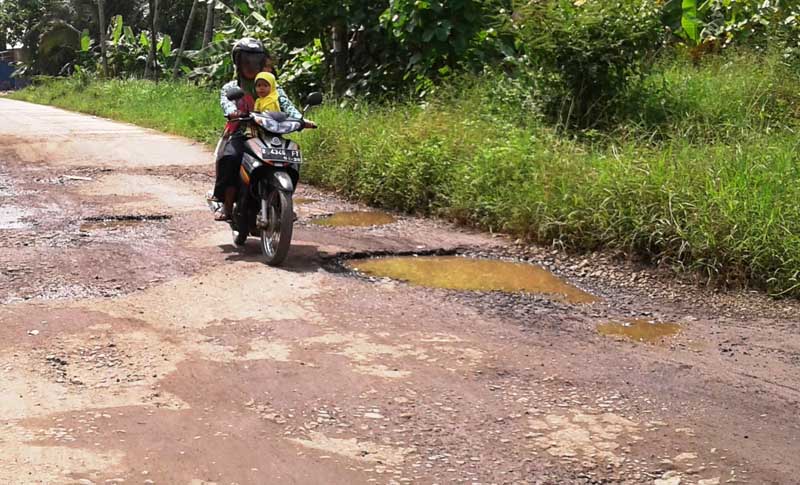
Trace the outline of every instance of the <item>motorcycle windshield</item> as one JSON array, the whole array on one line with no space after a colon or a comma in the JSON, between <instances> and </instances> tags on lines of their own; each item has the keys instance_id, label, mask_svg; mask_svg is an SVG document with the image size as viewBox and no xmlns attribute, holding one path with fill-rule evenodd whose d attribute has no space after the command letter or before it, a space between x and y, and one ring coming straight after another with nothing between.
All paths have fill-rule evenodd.
<instances>
[{"instance_id":1,"label":"motorcycle windshield","mask_svg":"<svg viewBox=\"0 0 800 485\"><path fill-rule=\"evenodd\" d=\"M255 122L263 129L270 133L282 135L288 134L300 130L303 124L300 121L287 118L283 113L266 113L264 114L255 114L254 117Z\"/></svg>"}]
</instances>

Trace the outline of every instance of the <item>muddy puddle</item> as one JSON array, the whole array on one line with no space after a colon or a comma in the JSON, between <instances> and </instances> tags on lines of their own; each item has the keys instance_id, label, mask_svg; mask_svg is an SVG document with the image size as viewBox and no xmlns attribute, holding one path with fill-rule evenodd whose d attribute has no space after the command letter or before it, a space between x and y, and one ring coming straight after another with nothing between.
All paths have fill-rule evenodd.
<instances>
[{"instance_id":1,"label":"muddy puddle","mask_svg":"<svg viewBox=\"0 0 800 485\"><path fill-rule=\"evenodd\" d=\"M294 198L293 200L294 204L299 205L306 205L315 203L320 201L317 199L305 197L300 197L298 198Z\"/></svg>"},{"instance_id":2,"label":"muddy puddle","mask_svg":"<svg viewBox=\"0 0 800 485\"><path fill-rule=\"evenodd\" d=\"M158 222L170 220L172 216L164 215L125 215L121 216L102 216L85 218L80 225L80 232L106 231L121 230L137 227L149 222Z\"/></svg>"},{"instance_id":3,"label":"muddy puddle","mask_svg":"<svg viewBox=\"0 0 800 485\"><path fill-rule=\"evenodd\" d=\"M456 256L432 257L397 257L352 261L344 264L348 268L370 276L385 277L424 287L470 291L499 291L513 293L528 293L544 295L564 302L580 304L596 302L600 299L567 283L546 270L534 265L494 260L469 258Z\"/></svg>"},{"instance_id":4,"label":"muddy puddle","mask_svg":"<svg viewBox=\"0 0 800 485\"><path fill-rule=\"evenodd\" d=\"M680 325L672 323L659 323L641 319L635 319L626 321L621 323L613 322L598 325L597 328L598 333L604 336L625 338L632 341L655 344L666 338L676 336L681 330Z\"/></svg>"},{"instance_id":5,"label":"muddy puddle","mask_svg":"<svg viewBox=\"0 0 800 485\"><path fill-rule=\"evenodd\" d=\"M376 226L390 224L396 221L396 218L390 214L382 212L340 212L332 215L310 221L314 224L327 227L363 227Z\"/></svg>"}]
</instances>

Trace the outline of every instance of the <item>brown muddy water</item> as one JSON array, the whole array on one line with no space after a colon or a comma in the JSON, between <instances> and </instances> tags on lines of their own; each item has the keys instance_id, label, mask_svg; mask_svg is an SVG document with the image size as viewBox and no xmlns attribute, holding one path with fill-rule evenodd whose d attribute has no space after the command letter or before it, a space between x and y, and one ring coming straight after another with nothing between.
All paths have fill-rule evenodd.
<instances>
[{"instance_id":1,"label":"brown muddy water","mask_svg":"<svg viewBox=\"0 0 800 485\"><path fill-rule=\"evenodd\" d=\"M570 303L581 304L596 302L600 299L567 283L546 270L534 265L486 259L479 259L455 256L441 257L393 257L345 262L347 268L373 277L385 277L424 287L469 291L499 291L513 293L529 293L545 295L554 299Z\"/></svg>"},{"instance_id":2,"label":"brown muddy water","mask_svg":"<svg viewBox=\"0 0 800 485\"><path fill-rule=\"evenodd\" d=\"M300 198L294 198L293 200L294 204L299 205L305 205L315 203L319 201L318 199L302 197L298 197Z\"/></svg>"},{"instance_id":3,"label":"brown muddy water","mask_svg":"<svg viewBox=\"0 0 800 485\"><path fill-rule=\"evenodd\" d=\"M85 232L106 231L127 229L134 228L141 225L144 221L128 220L110 220L106 221L93 221L85 222L80 225L80 231Z\"/></svg>"},{"instance_id":4,"label":"brown muddy water","mask_svg":"<svg viewBox=\"0 0 800 485\"><path fill-rule=\"evenodd\" d=\"M612 337L620 337L634 341L654 344L659 342L665 338L677 335L681 330L680 325L672 323L660 323L639 319L625 321L621 323L613 322L598 325L597 330L599 334Z\"/></svg>"},{"instance_id":5,"label":"brown muddy water","mask_svg":"<svg viewBox=\"0 0 800 485\"><path fill-rule=\"evenodd\" d=\"M316 219L310 222L314 224L327 227L363 227L376 226L390 224L396 221L396 218L390 214L382 212L339 212L327 217Z\"/></svg>"}]
</instances>

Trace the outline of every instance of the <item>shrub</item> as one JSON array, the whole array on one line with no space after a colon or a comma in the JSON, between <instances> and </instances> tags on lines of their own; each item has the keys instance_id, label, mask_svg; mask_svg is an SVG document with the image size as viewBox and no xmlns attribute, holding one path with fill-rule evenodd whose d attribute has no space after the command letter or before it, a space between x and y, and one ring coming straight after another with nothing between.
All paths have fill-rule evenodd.
<instances>
[{"instance_id":1,"label":"shrub","mask_svg":"<svg viewBox=\"0 0 800 485\"><path fill-rule=\"evenodd\" d=\"M531 2L519 8L515 13L530 65L542 66L546 73L540 85L545 94L549 113L563 125L583 128L599 126L611 119L618 96L635 80L647 73L661 44L664 32L661 22L659 8L654 1L621 0L610 2L595 0L581 0L574 2L563 0L548 0L540 2Z\"/></svg>"}]
</instances>

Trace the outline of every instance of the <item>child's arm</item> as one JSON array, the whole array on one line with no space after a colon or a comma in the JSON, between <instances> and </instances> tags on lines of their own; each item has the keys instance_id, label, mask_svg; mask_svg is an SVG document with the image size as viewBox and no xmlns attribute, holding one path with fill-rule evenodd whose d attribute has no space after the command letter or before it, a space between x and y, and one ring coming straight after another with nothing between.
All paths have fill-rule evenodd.
<instances>
[{"instance_id":1,"label":"child's arm","mask_svg":"<svg viewBox=\"0 0 800 485\"><path fill-rule=\"evenodd\" d=\"M300 112L294 105L285 92L282 87L278 86L277 89L279 100L279 104L282 112L286 113L290 118L302 119L304 117Z\"/></svg>"},{"instance_id":2,"label":"child's arm","mask_svg":"<svg viewBox=\"0 0 800 485\"><path fill-rule=\"evenodd\" d=\"M239 85L235 80L224 85L221 90L220 95L220 104L225 117L237 111L238 109L237 104L227 99L227 94L228 90Z\"/></svg>"}]
</instances>

